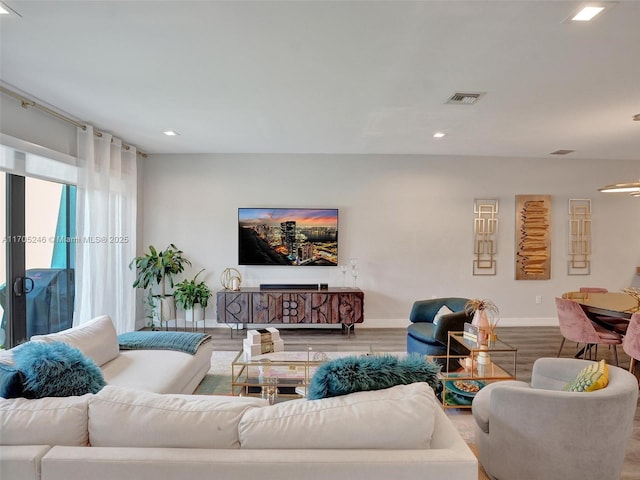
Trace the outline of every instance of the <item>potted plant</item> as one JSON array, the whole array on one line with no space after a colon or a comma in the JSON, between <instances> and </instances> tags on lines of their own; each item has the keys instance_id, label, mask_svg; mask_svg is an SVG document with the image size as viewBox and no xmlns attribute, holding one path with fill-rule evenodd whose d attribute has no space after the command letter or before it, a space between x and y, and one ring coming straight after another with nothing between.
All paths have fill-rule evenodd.
<instances>
[{"instance_id":1,"label":"potted plant","mask_svg":"<svg viewBox=\"0 0 640 480\"><path fill-rule=\"evenodd\" d=\"M149 246L149 251L141 256L135 257L128 267L135 268L137 276L133 284L133 288L149 289L148 302L152 312L152 326L157 319L161 327L163 322L175 318L175 302L172 296L166 294L166 285L168 280L170 287L174 287L173 276L183 272L186 265L191 265L190 261L184 256L184 252L178 249L173 243L164 250L157 251L153 246ZM152 291L154 285L160 286L160 293L154 295Z\"/></svg>"},{"instance_id":2,"label":"potted plant","mask_svg":"<svg viewBox=\"0 0 640 480\"><path fill-rule=\"evenodd\" d=\"M499 310L493 301L486 299L472 299L467 302L465 306L465 312L469 315L473 315L472 324L477 326L479 330L478 337L478 343L485 344L490 340L495 340L495 328L499 320Z\"/></svg>"},{"instance_id":3,"label":"potted plant","mask_svg":"<svg viewBox=\"0 0 640 480\"><path fill-rule=\"evenodd\" d=\"M200 320L204 320L204 310L207 306L209 298L212 296L212 292L204 281L197 282L198 275L205 269L201 269L191 280L184 280L176 285L174 292L174 298L177 305L185 310L185 318L186 322L195 322Z\"/></svg>"}]
</instances>

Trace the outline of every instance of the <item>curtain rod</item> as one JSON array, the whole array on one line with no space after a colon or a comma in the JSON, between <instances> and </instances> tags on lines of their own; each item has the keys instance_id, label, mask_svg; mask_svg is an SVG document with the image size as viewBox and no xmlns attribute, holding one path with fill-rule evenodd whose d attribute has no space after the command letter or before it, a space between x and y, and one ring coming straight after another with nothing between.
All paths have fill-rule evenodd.
<instances>
[{"instance_id":1,"label":"curtain rod","mask_svg":"<svg viewBox=\"0 0 640 480\"><path fill-rule=\"evenodd\" d=\"M23 108L27 108L30 107L38 109L48 114L73 125L85 131L87 130L87 125L80 123L45 106L27 98L1 85L0 86L0 92L10 96L20 101ZM123 142L121 147L128 151L133 147ZM144 159L148 156L144 151L137 150L137 154L141 155ZM99 137L103 137L103 132L94 129L94 134Z\"/></svg>"}]
</instances>

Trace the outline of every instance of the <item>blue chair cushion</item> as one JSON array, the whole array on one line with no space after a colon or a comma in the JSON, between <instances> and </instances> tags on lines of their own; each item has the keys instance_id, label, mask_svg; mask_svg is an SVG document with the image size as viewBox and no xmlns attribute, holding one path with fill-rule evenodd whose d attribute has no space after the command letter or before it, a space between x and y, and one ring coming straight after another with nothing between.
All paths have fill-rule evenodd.
<instances>
[{"instance_id":1,"label":"blue chair cushion","mask_svg":"<svg viewBox=\"0 0 640 480\"><path fill-rule=\"evenodd\" d=\"M438 345L440 344L435 338L436 325L432 323L422 322L413 323L409 326L407 331L408 335L422 342L434 345Z\"/></svg>"}]
</instances>

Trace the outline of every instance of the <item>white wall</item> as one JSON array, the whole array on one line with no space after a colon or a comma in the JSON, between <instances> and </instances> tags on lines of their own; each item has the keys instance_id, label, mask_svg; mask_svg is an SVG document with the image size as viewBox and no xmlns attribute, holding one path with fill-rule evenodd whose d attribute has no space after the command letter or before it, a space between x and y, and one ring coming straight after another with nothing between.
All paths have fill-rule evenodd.
<instances>
[{"instance_id":1,"label":"white wall","mask_svg":"<svg viewBox=\"0 0 640 480\"><path fill-rule=\"evenodd\" d=\"M596 192L598 187L608 183L634 180L640 176L640 162L591 161L563 159L498 159L477 157L305 155L153 155L142 162L144 201L142 243L162 248L173 242L194 262L188 276L206 267L207 281L215 289L220 288L219 277L225 267L236 267L243 273L243 286L257 286L261 283L339 283L341 275L337 267L237 267L237 207L336 207L340 209L339 241L340 263L347 263L350 256L359 258L358 286L365 290L365 326L404 326L413 301L438 296L490 297L500 307L503 325L535 325L556 323L554 297L584 285L604 286L613 291L629 285L640 262L640 199ZM552 194L552 278L547 281L514 281L515 194ZM500 202L497 276L472 276L473 201L477 198L497 198ZM568 198L591 198L593 203L593 245L591 276L570 276L566 275L568 210ZM534 303L539 294L543 303ZM213 307L206 316L213 317Z\"/></svg>"},{"instance_id":2,"label":"white wall","mask_svg":"<svg viewBox=\"0 0 640 480\"><path fill-rule=\"evenodd\" d=\"M210 286L218 289L220 272L228 266L237 267L237 207L336 207L340 209L340 258L345 263L352 255L360 259L359 286L365 290L365 321L368 326L404 326L413 300L450 295L492 298L501 309L503 326L555 323L554 296L583 285L599 285L615 290L629 285L640 262L640 200L623 194L599 194L597 187L610 183L640 178L640 161L589 161L566 158L540 159L497 159L477 157L298 155L154 155L139 161L138 250L140 254L150 243L161 248L172 241L185 251L194 264L187 275L206 267ZM515 194L552 194L553 211L552 278L548 281L514 281ZM33 109L23 109L17 101L0 96L0 132L64 153L75 153L75 127ZM498 198L500 202L498 273L495 277L471 276L474 198ZM567 276L566 271L568 198L591 198L593 202L593 263L591 276ZM341 275L336 267L241 267L245 286L283 282L338 284ZM140 301L137 317L141 326L144 322ZM536 305L535 296L542 296L542 304ZM208 316L213 316L214 308L208 308Z\"/></svg>"}]
</instances>

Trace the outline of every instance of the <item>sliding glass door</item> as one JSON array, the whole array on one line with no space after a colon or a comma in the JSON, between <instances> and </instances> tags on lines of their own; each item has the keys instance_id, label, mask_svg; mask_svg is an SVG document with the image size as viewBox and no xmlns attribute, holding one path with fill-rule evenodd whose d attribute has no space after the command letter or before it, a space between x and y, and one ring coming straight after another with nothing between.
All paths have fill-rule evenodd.
<instances>
[{"instance_id":1,"label":"sliding glass door","mask_svg":"<svg viewBox=\"0 0 640 480\"><path fill-rule=\"evenodd\" d=\"M29 177L0 172L3 187L2 198L4 203L0 216L5 216L2 223L4 247L0 257L0 305L2 316L0 335L0 345L9 348L35 335L59 331L72 326L75 288L74 283L76 234L75 227L75 186Z\"/></svg>"}]
</instances>

